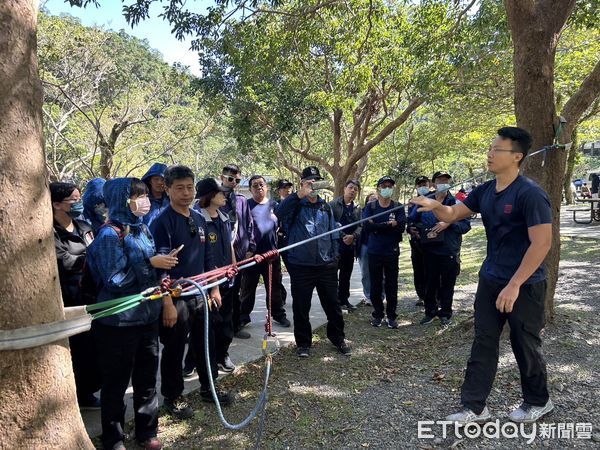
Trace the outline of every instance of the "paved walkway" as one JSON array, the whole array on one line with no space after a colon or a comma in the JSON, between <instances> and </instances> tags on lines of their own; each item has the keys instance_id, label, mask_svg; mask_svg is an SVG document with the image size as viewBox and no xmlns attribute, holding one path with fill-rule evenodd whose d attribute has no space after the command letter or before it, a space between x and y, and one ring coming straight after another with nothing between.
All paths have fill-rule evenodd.
<instances>
[{"instance_id":1,"label":"paved walkway","mask_svg":"<svg viewBox=\"0 0 600 450\"><path fill-rule=\"evenodd\" d=\"M229 354L232 360L238 367L246 363L254 361L262 357L262 340L264 333L264 323L266 311L265 293L264 286L260 285L257 291L255 308L251 316L252 322L244 328L253 337L245 340L234 338ZM82 411L82 415L88 434L93 437L101 435L100 410L94 411ZM325 316L315 291L312 300L312 306L310 314L311 322L314 329L326 322ZM351 302L357 303L362 297L362 287L360 281L360 267L355 263L351 285ZM289 345L294 342L293 325L289 328L283 328L273 321L275 331L282 347ZM132 389L130 385L126 393L127 404L126 421L133 420L133 412ZM288 293L286 308L288 320L292 321L291 298L288 275L284 273L284 284ZM185 381L185 394L200 388L197 377ZM158 375L159 404L162 405L163 398L160 394L160 369Z\"/></svg>"}]
</instances>

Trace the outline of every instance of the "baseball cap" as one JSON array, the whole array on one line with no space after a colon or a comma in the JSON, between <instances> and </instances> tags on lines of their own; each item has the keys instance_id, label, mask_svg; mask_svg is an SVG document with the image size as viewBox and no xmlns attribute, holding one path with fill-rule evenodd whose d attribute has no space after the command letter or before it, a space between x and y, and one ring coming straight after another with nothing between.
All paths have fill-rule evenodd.
<instances>
[{"instance_id":1,"label":"baseball cap","mask_svg":"<svg viewBox=\"0 0 600 450\"><path fill-rule=\"evenodd\" d=\"M323 179L320 174L319 169L315 166L310 166L303 169L302 174L301 176L302 180L321 180Z\"/></svg>"},{"instance_id":2,"label":"baseball cap","mask_svg":"<svg viewBox=\"0 0 600 450\"><path fill-rule=\"evenodd\" d=\"M415 185L417 185L426 182L428 183L430 181L428 177L424 176L417 176L415 180Z\"/></svg>"},{"instance_id":3,"label":"baseball cap","mask_svg":"<svg viewBox=\"0 0 600 450\"><path fill-rule=\"evenodd\" d=\"M452 177L449 173L442 171L438 171L434 173L431 179L433 181L435 181L436 178L441 177L445 177L452 178Z\"/></svg>"},{"instance_id":4,"label":"baseball cap","mask_svg":"<svg viewBox=\"0 0 600 450\"><path fill-rule=\"evenodd\" d=\"M216 192L220 191L224 192L228 192L230 189L224 187L218 184L215 179L211 178L207 178L201 180L197 182L196 187L196 198L204 197L203 196L212 192Z\"/></svg>"},{"instance_id":5,"label":"baseball cap","mask_svg":"<svg viewBox=\"0 0 600 450\"><path fill-rule=\"evenodd\" d=\"M389 182L393 184L391 185L395 185L395 180L393 179L389 176L383 176L378 180L376 185L377 187L386 182Z\"/></svg>"},{"instance_id":6,"label":"baseball cap","mask_svg":"<svg viewBox=\"0 0 600 450\"><path fill-rule=\"evenodd\" d=\"M293 183L291 182L287 179L279 179L277 183L277 189L281 189L287 187L293 186Z\"/></svg>"}]
</instances>

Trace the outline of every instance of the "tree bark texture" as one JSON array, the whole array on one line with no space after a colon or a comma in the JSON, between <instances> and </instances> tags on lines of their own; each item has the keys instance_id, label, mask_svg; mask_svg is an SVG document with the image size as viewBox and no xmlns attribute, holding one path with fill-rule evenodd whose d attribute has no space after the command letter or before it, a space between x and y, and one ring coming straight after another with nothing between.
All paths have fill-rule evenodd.
<instances>
[{"instance_id":1,"label":"tree bark texture","mask_svg":"<svg viewBox=\"0 0 600 450\"><path fill-rule=\"evenodd\" d=\"M7 330L63 319L62 303L59 287L53 237L51 207L43 149L42 118L42 90L38 75L36 45L37 2L32 0L0 1L0 281L0 329ZM67 340L27 350L1 352L0 357L0 448L93 448L84 427L77 405L73 373Z\"/></svg>"},{"instance_id":2,"label":"tree bark texture","mask_svg":"<svg viewBox=\"0 0 600 450\"><path fill-rule=\"evenodd\" d=\"M572 145L568 153L566 166L565 177L563 183L563 187L565 200L567 205L573 204L573 197L574 193L571 186L571 182L573 175L577 153L579 151L578 146L577 131L577 127L573 131L571 139Z\"/></svg>"},{"instance_id":3,"label":"tree bark texture","mask_svg":"<svg viewBox=\"0 0 600 450\"><path fill-rule=\"evenodd\" d=\"M562 31L575 5L575 0L504 0L514 45L513 67L515 82L514 102L517 125L529 131L533 138L533 151L552 143L559 123L556 111L554 84L554 72L556 47ZM553 221L552 227L553 235L552 247L545 261L548 272L548 289L546 297L546 317L551 321L554 315L554 296L558 274L560 254L560 209L567 154L566 150L552 150L545 155L541 154L527 160L523 165L522 172L538 182L547 192L552 203ZM565 104L562 113L567 122L558 141L563 144L569 141L573 131L585 110L591 105L600 92L600 69L598 65Z\"/></svg>"}]
</instances>

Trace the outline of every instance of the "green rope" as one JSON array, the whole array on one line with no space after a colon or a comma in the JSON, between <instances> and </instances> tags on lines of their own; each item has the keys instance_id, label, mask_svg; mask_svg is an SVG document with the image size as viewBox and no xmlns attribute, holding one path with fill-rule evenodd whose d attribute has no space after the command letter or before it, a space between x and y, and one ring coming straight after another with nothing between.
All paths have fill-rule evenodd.
<instances>
[{"instance_id":1,"label":"green rope","mask_svg":"<svg viewBox=\"0 0 600 450\"><path fill-rule=\"evenodd\" d=\"M86 311L89 313L98 310L103 309L117 305L119 305L134 298L137 298L140 294L131 295L115 299L105 301L89 305L85 305Z\"/></svg>"},{"instance_id":2,"label":"green rope","mask_svg":"<svg viewBox=\"0 0 600 450\"><path fill-rule=\"evenodd\" d=\"M128 300L110 308L100 311L92 315L92 320L94 320L123 312L128 310L138 305L146 299L140 294L136 294L138 295L130 296Z\"/></svg>"}]
</instances>

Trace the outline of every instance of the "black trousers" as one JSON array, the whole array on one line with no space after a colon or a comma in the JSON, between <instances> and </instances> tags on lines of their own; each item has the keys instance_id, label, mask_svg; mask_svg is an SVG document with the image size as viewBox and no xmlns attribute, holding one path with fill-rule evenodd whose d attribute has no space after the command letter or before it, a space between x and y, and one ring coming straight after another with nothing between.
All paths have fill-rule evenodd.
<instances>
[{"instance_id":1,"label":"black trousers","mask_svg":"<svg viewBox=\"0 0 600 450\"><path fill-rule=\"evenodd\" d=\"M354 251L348 251L346 252L341 252L338 264L339 272L338 295L338 300L341 305L348 304L350 295L350 281L354 264Z\"/></svg>"},{"instance_id":2,"label":"black trousers","mask_svg":"<svg viewBox=\"0 0 600 450\"><path fill-rule=\"evenodd\" d=\"M233 323L231 319L233 308L233 292L226 286L220 285L219 290L221 293L221 309L210 311L209 348L210 366L213 376L213 380L216 380L218 374L217 363L222 363L229 354L229 348L233 339ZM184 367L189 368L196 367L200 378L200 383L202 387L208 389L209 385L209 380L207 375L206 358L204 352L206 345L204 334L196 338L192 340L190 332L190 344L185 359ZM202 321L201 328L204 333L204 309L199 314Z\"/></svg>"},{"instance_id":3,"label":"black trousers","mask_svg":"<svg viewBox=\"0 0 600 450\"><path fill-rule=\"evenodd\" d=\"M371 286L371 300L373 307L372 315L374 318L383 319L384 315L382 287L385 289L385 294L387 303L386 308L387 319L394 320L397 318L396 308L397 309L398 276L399 266L398 268L399 259L399 255L377 255L369 254L369 270Z\"/></svg>"},{"instance_id":4,"label":"black trousers","mask_svg":"<svg viewBox=\"0 0 600 450\"><path fill-rule=\"evenodd\" d=\"M98 356L97 347L91 331L78 334L70 337L69 342L76 386L77 396L80 402L89 402L92 395L100 389L101 385L100 369L98 363Z\"/></svg>"},{"instance_id":5,"label":"black trousers","mask_svg":"<svg viewBox=\"0 0 600 450\"><path fill-rule=\"evenodd\" d=\"M425 314L430 317L438 316L448 318L452 317L452 307L454 291L456 280L460 270L460 265L457 256L439 255L426 251L425 256L426 277L427 289L425 299Z\"/></svg>"},{"instance_id":6,"label":"black trousers","mask_svg":"<svg viewBox=\"0 0 600 450\"><path fill-rule=\"evenodd\" d=\"M265 284L265 288L268 302L269 295L267 287L269 282L269 272L267 263L252 266L242 272L241 277L241 289L240 293L241 307L241 313L240 317L242 322L251 322L250 315L254 309L256 298L256 291L261 275ZM286 317L286 312L283 306L283 294L285 291L282 284L281 261L279 257L272 261L272 284L271 305L273 318L277 320L282 319Z\"/></svg>"},{"instance_id":7,"label":"black trousers","mask_svg":"<svg viewBox=\"0 0 600 450\"><path fill-rule=\"evenodd\" d=\"M421 245L412 238L410 242L414 284L416 293L419 299L425 299L427 291L426 271L425 260L425 253Z\"/></svg>"},{"instance_id":8,"label":"black trousers","mask_svg":"<svg viewBox=\"0 0 600 450\"><path fill-rule=\"evenodd\" d=\"M184 389L183 370L182 366L186 340L189 333L189 348L193 349L194 354L203 355L194 361L198 374L200 384L204 387L209 385L208 371L204 356L205 341L204 334L204 307L200 307L201 302L195 298L174 300L178 315L176 324L170 328L160 325L160 340L163 345L160 367L161 371L161 392L164 397L172 400L180 396ZM209 353L211 357L212 375L215 380L219 372L216 366L215 333L215 325L211 323L209 330ZM216 322L211 312L211 322Z\"/></svg>"},{"instance_id":9,"label":"black trousers","mask_svg":"<svg viewBox=\"0 0 600 450\"><path fill-rule=\"evenodd\" d=\"M241 283L242 274L238 274L234 279L231 287L230 288L232 292L232 319L234 332L240 331L241 327L241 301L240 297Z\"/></svg>"},{"instance_id":10,"label":"black trousers","mask_svg":"<svg viewBox=\"0 0 600 450\"><path fill-rule=\"evenodd\" d=\"M475 300L475 335L461 393L461 403L479 415L484 408L496 374L499 355L499 339L506 320L510 326L510 342L520 371L522 391L524 401L535 406L544 406L549 399L546 366L542 353L540 333L544 325L544 299L546 291L546 281L522 286L511 313L499 313L495 304L498 296L505 285L480 277Z\"/></svg>"},{"instance_id":11,"label":"black trousers","mask_svg":"<svg viewBox=\"0 0 600 450\"><path fill-rule=\"evenodd\" d=\"M344 323L341 308L337 300L337 265L325 266L303 266L288 264L288 270L290 274L295 341L298 347L312 347L312 330L309 316L313 291L316 287L320 302L327 318L327 337L336 347L344 343Z\"/></svg>"},{"instance_id":12,"label":"black trousers","mask_svg":"<svg viewBox=\"0 0 600 450\"><path fill-rule=\"evenodd\" d=\"M107 326L94 322L93 333L99 349L99 363L102 375L101 409L102 439L103 448L112 449L115 444L124 439L125 405L124 398L130 379L132 383L135 415L135 433L138 440L143 441L157 436L158 420L158 401L156 386L159 347L158 342L158 321L151 324L141 326L121 327Z\"/></svg>"}]
</instances>

